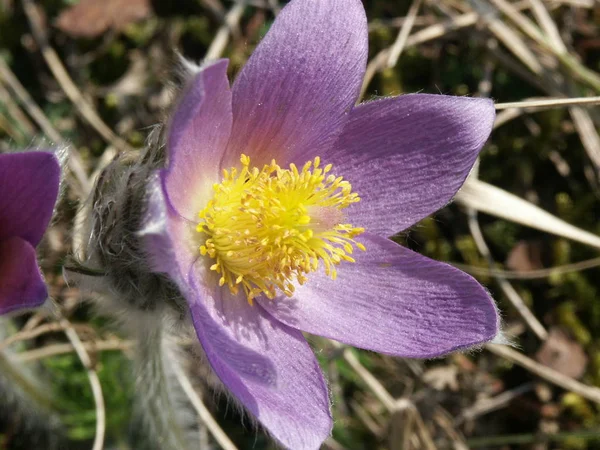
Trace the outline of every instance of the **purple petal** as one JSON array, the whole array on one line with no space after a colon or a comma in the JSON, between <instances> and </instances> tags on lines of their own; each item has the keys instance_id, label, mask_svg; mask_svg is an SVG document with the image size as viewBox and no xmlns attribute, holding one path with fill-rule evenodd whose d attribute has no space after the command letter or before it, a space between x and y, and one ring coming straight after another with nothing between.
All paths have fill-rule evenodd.
<instances>
[{"instance_id":1,"label":"purple petal","mask_svg":"<svg viewBox=\"0 0 600 450\"><path fill-rule=\"evenodd\" d=\"M17 309L37 307L47 299L47 290L37 263L35 248L27 241L18 237L15 237L0 241L0 314L4 314Z\"/></svg>"},{"instance_id":2,"label":"purple petal","mask_svg":"<svg viewBox=\"0 0 600 450\"><path fill-rule=\"evenodd\" d=\"M323 156L324 162L333 164L333 172L349 181L362 200L347 209L348 222L364 227L370 232L384 236L389 236L407 228L447 204L462 185L491 131L495 115L493 104L490 100L439 95L411 94L364 103L353 110L342 134L331 152Z\"/></svg>"},{"instance_id":3,"label":"purple petal","mask_svg":"<svg viewBox=\"0 0 600 450\"><path fill-rule=\"evenodd\" d=\"M221 288L216 285L217 279L205 269L197 267L193 277L198 279L192 283L192 295L188 300L197 334L212 367L223 383L279 442L289 449L317 449L330 433L332 425L327 388L318 364L309 346L300 332L276 321L258 305L250 306L243 296L232 296L227 288ZM266 370L261 358L269 361L271 370Z\"/></svg>"},{"instance_id":4,"label":"purple petal","mask_svg":"<svg viewBox=\"0 0 600 450\"><path fill-rule=\"evenodd\" d=\"M138 235L142 240L148 262L152 271L169 274L171 278L179 284L185 284L190 269L194 261L199 256L199 247L195 242L195 224L183 218L174 210L166 197L163 177L164 171L153 174L146 187L147 195L147 206L142 218L142 224Z\"/></svg>"},{"instance_id":5,"label":"purple petal","mask_svg":"<svg viewBox=\"0 0 600 450\"><path fill-rule=\"evenodd\" d=\"M203 288L203 284L195 283L200 287L192 286L189 281L195 263L200 257L198 249L193 240L194 225L190 224L173 210L165 198L160 173L156 173L148 185L148 205L142 220L142 227L138 234L142 241L151 270L155 272L166 273L179 287L181 292L189 301L191 312L199 334L206 334L210 336L212 344L222 351L222 357L247 376L267 380L273 378L274 369L270 361L257 353L247 349L231 339L224 328L214 320L207 310L200 292Z\"/></svg>"},{"instance_id":6,"label":"purple petal","mask_svg":"<svg viewBox=\"0 0 600 450\"><path fill-rule=\"evenodd\" d=\"M220 60L202 68L183 93L171 121L168 131L167 149L169 161L165 177L165 182L170 202L180 215L192 220L211 196L213 183L219 179L219 164L225 150L230 135L232 119L231 104L231 93L227 76L227 60Z\"/></svg>"},{"instance_id":7,"label":"purple petal","mask_svg":"<svg viewBox=\"0 0 600 450\"><path fill-rule=\"evenodd\" d=\"M22 153L0 154L0 241L10 237L17 236L27 241L34 247L39 243L50 221L57 197L60 178L60 167L57 158L51 152L28 152Z\"/></svg>"},{"instance_id":8,"label":"purple petal","mask_svg":"<svg viewBox=\"0 0 600 450\"><path fill-rule=\"evenodd\" d=\"M260 304L277 319L290 326L311 333L341 341L354 346L403 357L418 358L429 358L489 341L498 334L499 318L495 305L483 287L470 276L447 264L431 260L381 237L366 233L357 238L367 247L366 253L357 251L354 255L357 263L341 263L335 282L321 273L311 274L306 284L297 288L294 298L283 297L272 301L261 299Z\"/></svg>"},{"instance_id":9,"label":"purple petal","mask_svg":"<svg viewBox=\"0 0 600 450\"><path fill-rule=\"evenodd\" d=\"M245 406L280 442L291 448L317 448L330 432L331 421L326 387L314 356L300 332L277 322L257 305L250 307L244 298L232 298L227 289L217 287L217 280L202 265L205 259L200 259L198 248L194 241L195 226L179 216L171 209L164 195L159 174L149 184L149 198L140 233L153 270L166 273L176 282L188 302L198 337L213 368L222 381Z\"/></svg>"},{"instance_id":10,"label":"purple petal","mask_svg":"<svg viewBox=\"0 0 600 450\"><path fill-rule=\"evenodd\" d=\"M281 12L236 79L233 88L233 110L234 118L232 136L223 168L238 164L241 153L248 154L258 167L274 158L282 166L295 161L301 166L316 155L325 152L339 133L347 113L355 103L358 96L366 65L368 45L367 24L364 10L360 0L292 0Z\"/></svg>"}]
</instances>

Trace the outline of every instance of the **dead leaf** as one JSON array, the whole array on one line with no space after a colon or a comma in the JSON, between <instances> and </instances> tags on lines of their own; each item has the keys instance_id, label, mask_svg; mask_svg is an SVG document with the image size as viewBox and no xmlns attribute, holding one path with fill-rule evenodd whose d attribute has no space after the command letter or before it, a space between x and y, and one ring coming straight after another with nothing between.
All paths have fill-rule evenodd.
<instances>
[{"instance_id":1,"label":"dead leaf","mask_svg":"<svg viewBox=\"0 0 600 450\"><path fill-rule=\"evenodd\" d=\"M60 14L56 21L56 26L67 34L73 37L80 37L93 38L100 35L110 28L119 31L129 24L144 19L152 14L151 4L149 0L81 0L79 3L67 9Z\"/></svg>"},{"instance_id":2,"label":"dead leaf","mask_svg":"<svg viewBox=\"0 0 600 450\"><path fill-rule=\"evenodd\" d=\"M432 387L437 390L444 390L446 387L452 391L457 391L459 387L458 380L458 370L456 366L450 365L440 366L429 369L422 376L423 381Z\"/></svg>"},{"instance_id":3,"label":"dead leaf","mask_svg":"<svg viewBox=\"0 0 600 450\"><path fill-rule=\"evenodd\" d=\"M560 415L561 410L559 406L557 404L553 403L549 403L541 406L540 413L541 416L547 419L555 419L559 417Z\"/></svg>"},{"instance_id":4,"label":"dead leaf","mask_svg":"<svg viewBox=\"0 0 600 450\"><path fill-rule=\"evenodd\" d=\"M537 353L536 358L539 362L563 374L576 379L580 378L584 373L587 365L588 359L580 344L568 337L566 333L557 328L550 329L548 338Z\"/></svg>"},{"instance_id":5,"label":"dead leaf","mask_svg":"<svg viewBox=\"0 0 600 450\"><path fill-rule=\"evenodd\" d=\"M511 250L506 261L506 266L512 270L521 271L530 271L543 268L542 257L542 247L540 242L531 241L519 241Z\"/></svg>"}]
</instances>

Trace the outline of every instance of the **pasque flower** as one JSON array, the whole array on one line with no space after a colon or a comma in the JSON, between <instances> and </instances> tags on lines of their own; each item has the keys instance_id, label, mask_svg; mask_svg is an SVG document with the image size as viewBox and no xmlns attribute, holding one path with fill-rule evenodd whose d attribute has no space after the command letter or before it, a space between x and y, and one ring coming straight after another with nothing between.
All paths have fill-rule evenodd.
<instances>
[{"instance_id":1,"label":"pasque flower","mask_svg":"<svg viewBox=\"0 0 600 450\"><path fill-rule=\"evenodd\" d=\"M0 315L21 308L37 307L47 299L47 290L36 260L36 249L50 221L58 193L60 174L59 162L52 152L33 152L0 154Z\"/></svg>"},{"instance_id":2,"label":"pasque flower","mask_svg":"<svg viewBox=\"0 0 600 450\"><path fill-rule=\"evenodd\" d=\"M317 362L302 332L324 336L361 348L409 358L433 357L492 340L498 332L499 318L493 302L484 288L468 275L448 265L430 260L387 239L448 203L464 181L490 133L495 114L491 100L422 94L384 98L355 106L367 61L367 22L360 0L292 0L282 11L231 87L226 76L226 59L203 66L185 88L167 129L167 167L153 176L142 234L155 271L169 274L186 298L199 341L218 378L281 444L292 449L318 448L331 431L332 424L327 387Z\"/></svg>"}]
</instances>

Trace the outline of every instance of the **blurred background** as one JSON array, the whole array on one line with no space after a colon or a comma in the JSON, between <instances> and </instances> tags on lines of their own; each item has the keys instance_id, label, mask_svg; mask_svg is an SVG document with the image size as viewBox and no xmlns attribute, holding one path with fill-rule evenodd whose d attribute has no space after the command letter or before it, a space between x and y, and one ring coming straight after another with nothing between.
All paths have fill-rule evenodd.
<instances>
[{"instance_id":1,"label":"blurred background","mask_svg":"<svg viewBox=\"0 0 600 450\"><path fill-rule=\"evenodd\" d=\"M600 449L600 237L600 109L597 103L535 104L541 98L591 98L600 94L600 2L592 0L442 0L436 1L364 0L369 22L370 58L362 98L420 92L492 97L499 106L495 129L481 156L480 165L454 203L393 239L427 256L453 264L477 277L496 297L513 347L489 345L480 350L430 361L404 360L337 346L325 339L311 338L331 387L335 428L324 448L335 450L400 449ZM40 416L41 427L54 428L63 448L88 449L102 441L101 448L138 450L131 408L136 387L130 364L132 344L108 318L97 316L85 302L87 295L64 283L60 268L77 244L77 234L71 226L99 171L117 154L137 155L151 126L161 121L171 102L175 50L191 60L229 57L232 80L286 2L263 0L234 3L229 0L0 0L0 151L67 142L73 147L63 200L40 252L51 292L69 326L48 312L18 315L0 323L0 350L24 371L34 371L43 382L53 416ZM260 449L277 447L223 399L199 388L203 405L197 449ZM0 448L14 450L52 447L27 420L7 407L0 388ZM84 356L74 348L65 332L67 328L78 335ZM89 383L97 376L104 404L100 405Z\"/></svg>"}]
</instances>

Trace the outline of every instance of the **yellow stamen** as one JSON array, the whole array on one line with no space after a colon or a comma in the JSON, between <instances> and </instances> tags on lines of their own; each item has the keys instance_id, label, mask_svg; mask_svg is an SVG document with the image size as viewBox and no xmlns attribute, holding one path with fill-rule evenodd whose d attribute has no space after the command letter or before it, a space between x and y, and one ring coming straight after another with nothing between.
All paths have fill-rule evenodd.
<instances>
[{"instance_id":1,"label":"yellow stamen","mask_svg":"<svg viewBox=\"0 0 600 450\"><path fill-rule=\"evenodd\" d=\"M338 276L335 267L343 261L352 262L353 246L364 251L364 245L354 240L365 229L342 223L344 216L341 210L361 200L356 193L352 193L350 183L329 173L332 168L331 163L320 169L320 157L305 163L301 170L291 163L288 169L283 169L273 160L261 169L250 167L250 157L241 154L242 169L223 170L223 181L213 186L214 196L199 214L198 232L202 234L204 240L199 249L201 255L207 255L215 261L210 269L220 274L219 285L228 287L233 294L237 294L241 285L251 305L254 297L263 294L272 299L281 292L290 297L294 291L294 281L303 284L307 279L306 275L317 270L322 260L327 275L334 279Z\"/></svg>"}]
</instances>

